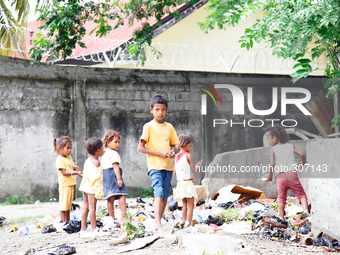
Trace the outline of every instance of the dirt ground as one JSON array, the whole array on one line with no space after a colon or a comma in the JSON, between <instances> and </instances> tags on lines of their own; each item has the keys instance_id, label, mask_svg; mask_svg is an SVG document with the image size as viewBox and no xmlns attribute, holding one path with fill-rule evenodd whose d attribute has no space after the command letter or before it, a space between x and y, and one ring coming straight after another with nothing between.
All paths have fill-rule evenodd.
<instances>
[{"instance_id":1,"label":"dirt ground","mask_svg":"<svg viewBox=\"0 0 340 255\"><path fill-rule=\"evenodd\" d=\"M24 205L16 205L0 206L0 216L6 217L8 223L3 225L0 229L0 254L28 254L27 252L31 247L36 250L36 255L47 254L63 244L75 247L78 254L90 255L101 254L117 254L118 249L127 244L122 244L114 246L108 244L108 237L104 237L90 240L80 238L80 233L70 234L65 232L59 233L52 233L42 234L40 231L23 236L19 234L19 231L8 233L12 224L19 224L18 228L25 226L36 225L40 218L50 213L59 216L58 205L55 201L50 203L41 203L37 205L26 204ZM265 238L260 238L255 235L250 234L246 235L228 235L229 237L237 239L242 239L245 247L252 250L256 254L329 254L321 247L305 246L287 241L276 241ZM123 253L124 254L134 255L149 254L155 255L160 254L184 255L197 253L190 249L190 247L185 248L181 245L180 238L177 236L186 233L177 233L164 238L160 238L150 245L142 249ZM97 208L105 207L107 202L99 200ZM83 201L77 201L78 204L83 208ZM216 254L231 254L220 252ZM237 253L246 254L241 251Z\"/></svg>"}]
</instances>

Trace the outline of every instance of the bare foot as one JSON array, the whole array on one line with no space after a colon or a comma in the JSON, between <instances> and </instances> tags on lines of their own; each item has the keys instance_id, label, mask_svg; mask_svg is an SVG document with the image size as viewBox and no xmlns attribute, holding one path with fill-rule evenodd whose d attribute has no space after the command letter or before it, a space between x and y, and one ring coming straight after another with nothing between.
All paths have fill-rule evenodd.
<instances>
[{"instance_id":1,"label":"bare foot","mask_svg":"<svg viewBox=\"0 0 340 255\"><path fill-rule=\"evenodd\" d=\"M160 224L156 224L155 229L156 234L159 235L164 234L165 233L163 229L161 224L159 225Z\"/></svg>"},{"instance_id":2,"label":"bare foot","mask_svg":"<svg viewBox=\"0 0 340 255\"><path fill-rule=\"evenodd\" d=\"M157 235L161 238L166 236L167 234L162 228L157 230L156 228L156 235Z\"/></svg>"}]
</instances>

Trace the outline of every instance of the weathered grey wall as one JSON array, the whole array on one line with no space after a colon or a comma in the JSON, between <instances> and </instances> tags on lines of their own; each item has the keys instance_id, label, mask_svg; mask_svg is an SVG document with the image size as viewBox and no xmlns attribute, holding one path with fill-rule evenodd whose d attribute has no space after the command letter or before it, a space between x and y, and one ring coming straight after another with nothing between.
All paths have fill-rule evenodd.
<instances>
[{"instance_id":1,"label":"weathered grey wall","mask_svg":"<svg viewBox=\"0 0 340 255\"><path fill-rule=\"evenodd\" d=\"M169 110L165 120L173 124L178 134L187 131L195 132L198 143L193 152L196 158L204 158L208 165L217 153L262 146L262 129L226 129L215 132L211 141L209 135L203 134L204 120L199 118L189 126L190 92L190 83L197 81L206 80L237 85L245 90L247 85L257 88L255 97L262 97L256 106L263 110L271 107L271 93L270 86L298 86L308 88L314 96L322 89L322 78L312 77L293 85L288 76L245 75L218 73L127 69L111 69L80 67L54 66L39 64L32 67L28 61L0 56L0 93L1 97L0 108L0 199L13 194L23 195L26 193L33 194L38 198L44 196L57 196L57 174L54 166L55 156L50 153L53 138L62 135L69 135L74 142L71 156L81 168L87 156L84 147L85 141L92 136L102 137L107 129L117 129L122 135L120 152L124 172L123 176L130 193L142 188L149 188L151 183L147 175L146 156L136 151L143 125L152 118L149 108L149 99L156 93L163 93L169 99ZM303 119L299 127L317 133L311 121L295 108L287 118ZM223 95L223 102L229 107L232 103L232 98L226 91ZM199 174L194 182L199 183L204 174ZM254 118L247 110L244 118Z\"/></svg>"},{"instance_id":2,"label":"weathered grey wall","mask_svg":"<svg viewBox=\"0 0 340 255\"><path fill-rule=\"evenodd\" d=\"M253 187L262 190L268 198L276 198L278 194L277 191L276 175L274 172L274 177L272 182L264 182L261 178L269 172L262 172L264 166L268 166L270 159L269 155L270 147L262 147L258 148L241 150L217 154L209 166L202 169L206 171L205 178L208 184L208 191L210 195L216 192L223 187L233 184ZM303 140L299 141L290 141L294 146L306 155L306 145L307 141ZM217 166L224 167L222 166L235 166L236 172L212 172L217 170ZM307 194L309 189L309 179L301 178L300 180ZM241 168L246 166L252 167L255 166L260 168L254 168L253 171L241 173ZM301 161L301 158L295 155L295 161L297 162ZM294 195L290 190L288 195Z\"/></svg>"},{"instance_id":3,"label":"weathered grey wall","mask_svg":"<svg viewBox=\"0 0 340 255\"><path fill-rule=\"evenodd\" d=\"M135 194L139 192L141 187L149 189L151 182L147 174L146 155L139 153L137 149L143 125L154 118L149 110L149 102L152 95L159 93L163 94L169 99L169 110L165 120L173 124L179 134L185 131L189 131L189 111L188 107L189 89L189 83L185 72L179 75L175 72L122 70L112 69L52 66L41 64L31 67L28 61L0 56L0 94L1 98L0 113L1 122L0 127L0 199L15 194L22 196L26 194L33 195L37 198L51 196L56 197L58 184L56 170L54 166L55 155L51 154L53 138L68 134L73 140L72 158L81 169L87 156L84 146L86 140L90 137L94 136L102 138L107 129L116 129L122 134L121 145L119 152L122 158L123 176L130 193ZM77 177L78 186L81 180ZM175 177L172 184L175 185Z\"/></svg>"},{"instance_id":4,"label":"weathered grey wall","mask_svg":"<svg viewBox=\"0 0 340 255\"><path fill-rule=\"evenodd\" d=\"M328 169L327 173L329 178L311 178L309 181L309 197L312 201L312 231L315 237L323 227L340 236L340 219L339 215L340 197L340 191L339 193L340 185L339 172L340 160L339 153L340 143L340 139L328 139L326 140L307 142L307 159L310 164L316 166L326 164Z\"/></svg>"}]
</instances>

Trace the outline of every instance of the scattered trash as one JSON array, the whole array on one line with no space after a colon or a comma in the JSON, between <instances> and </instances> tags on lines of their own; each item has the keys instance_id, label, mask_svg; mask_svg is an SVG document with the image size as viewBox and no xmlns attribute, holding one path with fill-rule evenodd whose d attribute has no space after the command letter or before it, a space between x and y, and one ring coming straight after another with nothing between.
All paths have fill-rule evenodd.
<instances>
[{"instance_id":1,"label":"scattered trash","mask_svg":"<svg viewBox=\"0 0 340 255\"><path fill-rule=\"evenodd\" d=\"M324 228L322 228L316 239L314 241L314 245L317 246L326 246L332 249L337 248L335 249L340 249L340 237L336 235L330 231Z\"/></svg>"},{"instance_id":2,"label":"scattered trash","mask_svg":"<svg viewBox=\"0 0 340 255\"><path fill-rule=\"evenodd\" d=\"M243 203L248 201L252 199L266 199L266 197L262 191L251 187L245 187L237 185L231 185L224 187L216 193L213 193L212 198L212 200L216 200L217 203L224 203L237 200L239 203Z\"/></svg>"},{"instance_id":3,"label":"scattered trash","mask_svg":"<svg viewBox=\"0 0 340 255\"><path fill-rule=\"evenodd\" d=\"M196 205L196 206L200 206L204 204L205 204L205 200L201 200L197 202Z\"/></svg>"},{"instance_id":4,"label":"scattered trash","mask_svg":"<svg viewBox=\"0 0 340 255\"><path fill-rule=\"evenodd\" d=\"M19 234L22 235L27 235L29 232L29 228L27 227L21 227L19 230Z\"/></svg>"},{"instance_id":5,"label":"scattered trash","mask_svg":"<svg viewBox=\"0 0 340 255\"><path fill-rule=\"evenodd\" d=\"M244 234L248 234L253 233L252 229L251 228L251 224L247 221L237 221L239 222L235 222L228 224L223 224L220 230L226 233L239 235Z\"/></svg>"},{"instance_id":6,"label":"scattered trash","mask_svg":"<svg viewBox=\"0 0 340 255\"><path fill-rule=\"evenodd\" d=\"M34 248L30 248L29 251L28 249L24 255L34 255L36 251Z\"/></svg>"},{"instance_id":7,"label":"scattered trash","mask_svg":"<svg viewBox=\"0 0 340 255\"><path fill-rule=\"evenodd\" d=\"M225 209L225 210L231 207L234 207L234 202L229 202L225 203L219 203L218 206Z\"/></svg>"},{"instance_id":8,"label":"scattered trash","mask_svg":"<svg viewBox=\"0 0 340 255\"><path fill-rule=\"evenodd\" d=\"M335 240L339 242L340 242L340 237L332 232L324 228L322 228L317 236L318 238L320 237L324 237L328 239L329 240L333 240L331 241Z\"/></svg>"},{"instance_id":9,"label":"scattered trash","mask_svg":"<svg viewBox=\"0 0 340 255\"><path fill-rule=\"evenodd\" d=\"M281 228L287 228L288 224L288 222L284 220L281 219L281 218L274 216L270 217L272 218L264 218L263 220L265 225L266 223L267 225Z\"/></svg>"},{"instance_id":10,"label":"scattered trash","mask_svg":"<svg viewBox=\"0 0 340 255\"><path fill-rule=\"evenodd\" d=\"M9 231L10 232L14 232L18 229L18 225L12 225Z\"/></svg>"},{"instance_id":11,"label":"scattered trash","mask_svg":"<svg viewBox=\"0 0 340 255\"><path fill-rule=\"evenodd\" d=\"M334 248L333 246L333 242L324 237L318 237L318 238L314 240L314 245L317 246L328 246L330 248Z\"/></svg>"},{"instance_id":12,"label":"scattered trash","mask_svg":"<svg viewBox=\"0 0 340 255\"><path fill-rule=\"evenodd\" d=\"M47 215L43 218L38 221L37 229L38 228L43 228L45 226L50 227L48 226L52 226L54 221L56 217L52 214L49 214Z\"/></svg>"},{"instance_id":13,"label":"scattered trash","mask_svg":"<svg viewBox=\"0 0 340 255\"><path fill-rule=\"evenodd\" d=\"M302 213L303 211L303 207L296 205L295 205L288 207L285 211L287 216L290 217L291 217L298 214L298 213Z\"/></svg>"},{"instance_id":14,"label":"scattered trash","mask_svg":"<svg viewBox=\"0 0 340 255\"><path fill-rule=\"evenodd\" d=\"M68 245L64 245L60 247L55 250L55 251L48 253L48 255L67 255L76 253L76 251L75 247L67 246Z\"/></svg>"},{"instance_id":15,"label":"scattered trash","mask_svg":"<svg viewBox=\"0 0 340 255\"><path fill-rule=\"evenodd\" d=\"M242 219L249 213L247 212L254 211L266 211L264 210L271 208L259 202L254 202L252 203L247 203L240 209L240 213L239 218Z\"/></svg>"},{"instance_id":16,"label":"scattered trash","mask_svg":"<svg viewBox=\"0 0 340 255\"><path fill-rule=\"evenodd\" d=\"M218 217L214 217L210 215L209 215L207 219L207 220L204 221L205 224L213 224L219 226L221 226L225 221L224 219L217 216Z\"/></svg>"},{"instance_id":17,"label":"scattered trash","mask_svg":"<svg viewBox=\"0 0 340 255\"><path fill-rule=\"evenodd\" d=\"M170 211L175 211L178 207L178 202L176 201L171 201L167 203L168 208L169 206Z\"/></svg>"},{"instance_id":18,"label":"scattered trash","mask_svg":"<svg viewBox=\"0 0 340 255\"><path fill-rule=\"evenodd\" d=\"M192 225L186 226L182 219L182 214L179 201L174 200L171 195L167 201L167 205L161 221L164 232L171 234L175 232L177 236L192 234L197 235L201 233L210 234L217 232L215 236L229 234L240 235L253 233L261 237L265 237L275 240L285 240L307 245L323 246L328 249L340 249L340 238L324 228L314 241L311 230L312 223L310 215L303 212L303 208L294 204L286 207L285 221L278 216L278 202L273 199L266 199L262 191L251 188L234 185L230 185L220 190L215 196L215 200L205 199L200 199L193 210ZM108 208L98 209L96 229L92 232L88 231L80 231L80 238L95 238L108 236L104 238L111 245L123 244L132 241L127 245L121 246L117 253L140 249L160 238L155 233L155 217L151 201L139 197L128 204L127 222L113 220L111 216L106 216ZM64 231L70 234L79 232L81 228L80 214L79 205L73 204L73 212L71 212L71 220L66 224L60 222L60 218L50 214L39 220L38 226L43 234L59 231ZM64 246L48 254L74 254L73 247ZM20 235L26 235L31 232L31 226L20 228ZM16 231L18 226L13 224L12 231ZM5 218L0 216L0 223Z\"/></svg>"},{"instance_id":19,"label":"scattered trash","mask_svg":"<svg viewBox=\"0 0 340 255\"><path fill-rule=\"evenodd\" d=\"M136 200L137 203L141 203L145 204L146 203L141 197L137 197Z\"/></svg>"},{"instance_id":20,"label":"scattered trash","mask_svg":"<svg viewBox=\"0 0 340 255\"><path fill-rule=\"evenodd\" d=\"M298 228L302 227L308 223L309 221L309 219L307 218L304 220L295 220L291 222L293 227L294 228Z\"/></svg>"},{"instance_id":21,"label":"scattered trash","mask_svg":"<svg viewBox=\"0 0 340 255\"><path fill-rule=\"evenodd\" d=\"M308 234L311 230L311 222L308 222L307 224L303 226L299 229L300 233L304 235Z\"/></svg>"},{"instance_id":22,"label":"scattered trash","mask_svg":"<svg viewBox=\"0 0 340 255\"><path fill-rule=\"evenodd\" d=\"M72 209L74 212L77 208L80 209L80 205L78 204L76 204L72 203Z\"/></svg>"},{"instance_id":23,"label":"scattered trash","mask_svg":"<svg viewBox=\"0 0 340 255\"><path fill-rule=\"evenodd\" d=\"M302 243L306 245L314 245L314 241L312 237L308 235L303 235L301 239L302 239Z\"/></svg>"},{"instance_id":24,"label":"scattered trash","mask_svg":"<svg viewBox=\"0 0 340 255\"><path fill-rule=\"evenodd\" d=\"M118 251L118 253L127 252L127 251L136 250L144 247L147 245L152 243L160 237L156 235L152 235L154 236L143 237L145 238L139 238L135 240L129 245L121 247Z\"/></svg>"},{"instance_id":25,"label":"scattered trash","mask_svg":"<svg viewBox=\"0 0 340 255\"><path fill-rule=\"evenodd\" d=\"M70 220L70 222L62 229L69 234L76 233L80 231L81 227L81 221L75 220Z\"/></svg>"},{"instance_id":26,"label":"scattered trash","mask_svg":"<svg viewBox=\"0 0 340 255\"><path fill-rule=\"evenodd\" d=\"M6 218L2 216L0 216L0 227L2 227L2 226L6 220Z\"/></svg>"},{"instance_id":27,"label":"scattered trash","mask_svg":"<svg viewBox=\"0 0 340 255\"><path fill-rule=\"evenodd\" d=\"M114 238L108 241L109 244L111 245L115 245L124 243L128 242L128 237L127 232L125 232L118 238Z\"/></svg>"},{"instance_id":28,"label":"scattered trash","mask_svg":"<svg viewBox=\"0 0 340 255\"><path fill-rule=\"evenodd\" d=\"M37 229L35 225L28 225L30 226L22 227L19 229L19 234L22 235L27 235L28 233L32 233L33 231L33 233L37 231ZM13 225L11 228L10 232L13 232L11 230L15 228L16 231L18 225Z\"/></svg>"},{"instance_id":29,"label":"scattered trash","mask_svg":"<svg viewBox=\"0 0 340 255\"><path fill-rule=\"evenodd\" d=\"M213 214L211 210L209 209L202 210L194 209L193 214L193 219L195 219L199 222L201 222L207 219L209 215L212 215Z\"/></svg>"},{"instance_id":30,"label":"scattered trash","mask_svg":"<svg viewBox=\"0 0 340 255\"><path fill-rule=\"evenodd\" d=\"M44 226L42 230L42 232L43 234L48 233L57 232L57 229L55 227L51 226L47 227L48 226Z\"/></svg>"}]
</instances>

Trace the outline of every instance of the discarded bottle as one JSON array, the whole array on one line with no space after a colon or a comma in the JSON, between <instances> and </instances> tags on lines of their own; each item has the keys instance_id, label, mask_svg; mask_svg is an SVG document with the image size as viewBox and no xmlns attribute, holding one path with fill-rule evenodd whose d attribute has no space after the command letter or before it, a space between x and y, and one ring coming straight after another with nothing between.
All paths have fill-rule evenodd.
<instances>
[{"instance_id":1,"label":"discarded bottle","mask_svg":"<svg viewBox=\"0 0 340 255\"><path fill-rule=\"evenodd\" d=\"M22 235L27 235L29 232L29 228L27 227L21 227L19 230L19 234Z\"/></svg>"},{"instance_id":2,"label":"discarded bottle","mask_svg":"<svg viewBox=\"0 0 340 255\"><path fill-rule=\"evenodd\" d=\"M309 233L311 230L311 224L310 222L300 228L299 230L301 234L305 235Z\"/></svg>"},{"instance_id":3,"label":"discarded bottle","mask_svg":"<svg viewBox=\"0 0 340 255\"><path fill-rule=\"evenodd\" d=\"M201 223L203 220L202 216L198 214L196 214L193 219L194 220L195 220L199 223Z\"/></svg>"},{"instance_id":4,"label":"discarded bottle","mask_svg":"<svg viewBox=\"0 0 340 255\"><path fill-rule=\"evenodd\" d=\"M77 215L73 212L72 214L71 212L71 220L77 220L78 219Z\"/></svg>"}]
</instances>

